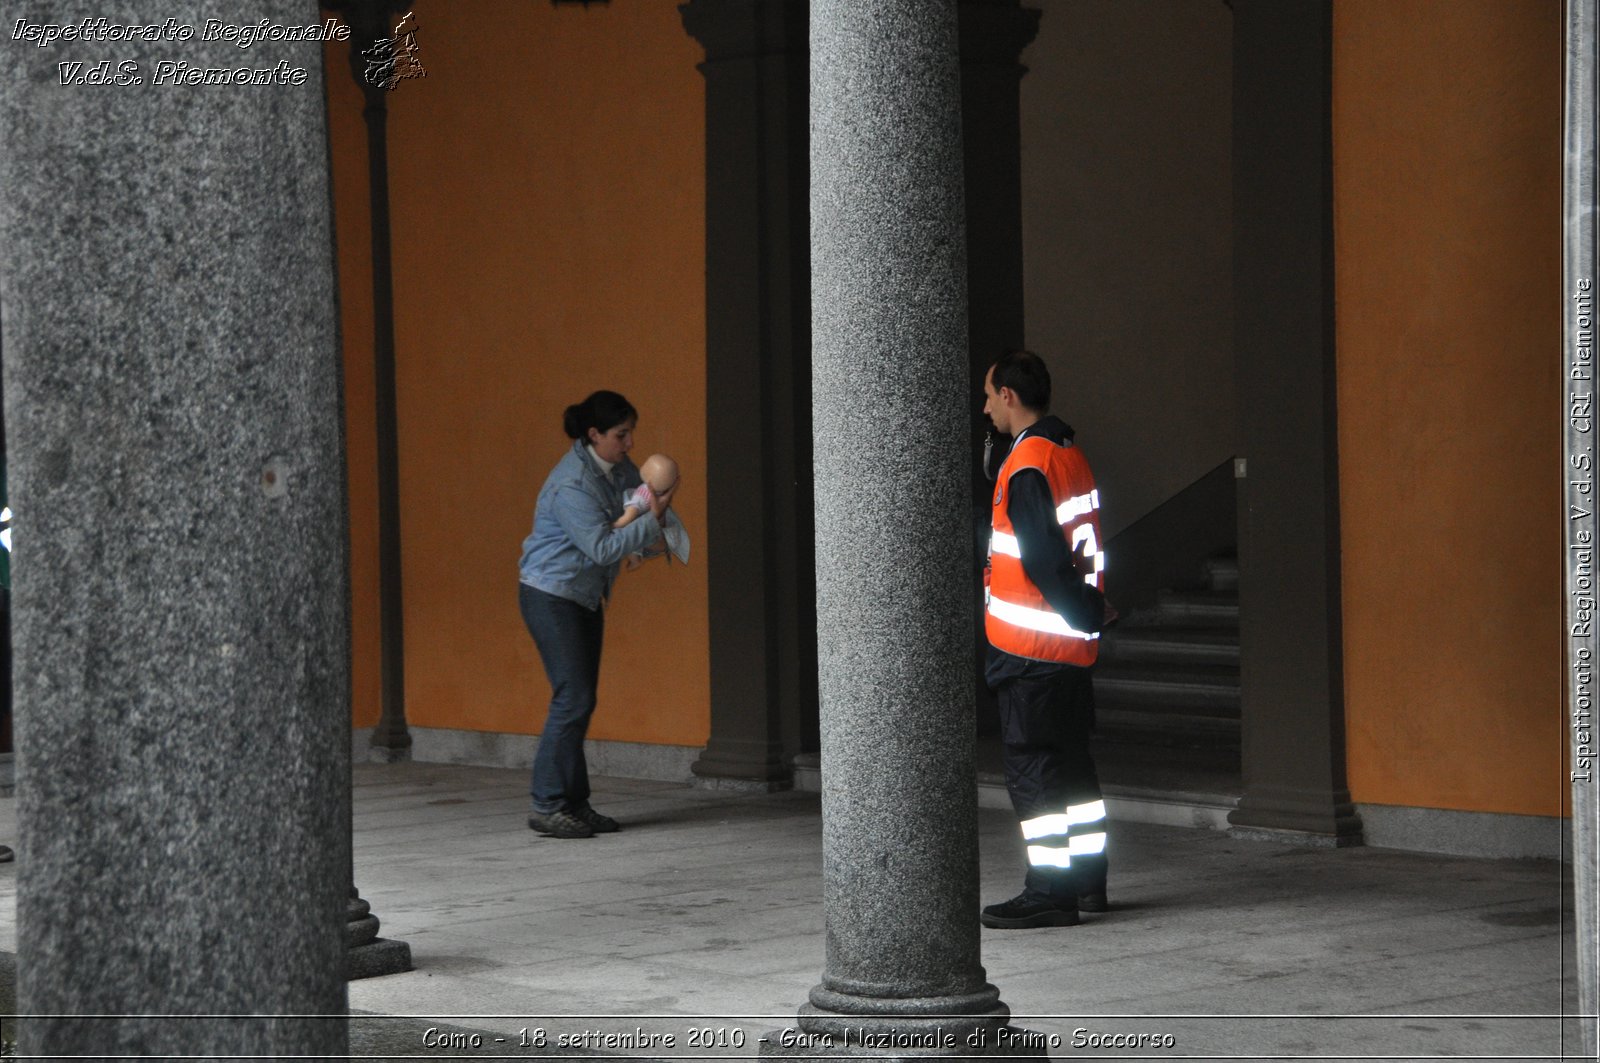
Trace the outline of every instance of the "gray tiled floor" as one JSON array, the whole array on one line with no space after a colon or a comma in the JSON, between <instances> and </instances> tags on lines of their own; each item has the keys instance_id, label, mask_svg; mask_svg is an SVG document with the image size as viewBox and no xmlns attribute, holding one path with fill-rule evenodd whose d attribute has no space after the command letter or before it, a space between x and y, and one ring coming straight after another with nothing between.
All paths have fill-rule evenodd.
<instances>
[{"instance_id":1,"label":"gray tiled floor","mask_svg":"<svg viewBox=\"0 0 1600 1063\"><path fill-rule=\"evenodd\" d=\"M625 822L622 833L583 841L556 841L526 830L523 774L493 769L409 764L356 766L354 853L357 885L383 921L383 935L410 942L417 970L351 984L351 1008L391 1016L420 1016L508 1037L478 1054L516 1054L517 1030L543 1028L548 1039L584 1031L673 1033L676 1046L642 1053L657 1058L749 1054L758 1036L791 1023L824 965L819 801L809 793L743 794L632 780L597 779L595 805ZM1073 1046L1095 1034L1171 1033L1175 1046L1143 1050L1153 1057L1555 1058L1561 1050L1562 1012L1577 1005L1562 963L1571 950L1570 885L1554 862L1472 860L1374 849L1310 850L1233 839L1214 831L1114 823L1112 911L1075 928L983 933L983 962L1020 1026L1060 1038L1052 1054L1129 1055L1130 1049ZM981 809L982 894L987 902L1010 896L1020 883L1023 855L1007 812ZM14 865L0 866L0 950L15 950ZM689 1029L742 1032L744 1050L689 1048ZM15 802L0 802L0 834L10 831Z\"/></svg>"},{"instance_id":2,"label":"gray tiled floor","mask_svg":"<svg viewBox=\"0 0 1600 1063\"><path fill-rule=\"evenodd\" d=\"M411 942L419 970L352 986L352 1006L378 1012L449 1015L459 1024L499 1030L645 1027L682 1036L689 1026L740 1027L751 1038L790 1022L823 968L819 806L813 794L742 795L627 780L601 780L595 803L627 824L619 835L573 843L538 838L523 826L523 778L516 772L414 765L357 768L357 881L392 935ZM1069 1054L1074 1032L1173 1032L1176 1055L1553 1055L1560 1051L1559 1019L1507 1019L1507 1015L1555 1016L1576 1003L1563 981L1562 868L1552 862L1467 860L1370 849L1314 851L1235 840L1215 832L1121 823L1115 833L1114 911L1070 930L985 932L983 962L1022 1026L1062 1038L1057 1054ZM1014 893L1023 871L1014 822L1005 811L980 812L983 896L993 901Z\"/></svg>"}]
</instances>

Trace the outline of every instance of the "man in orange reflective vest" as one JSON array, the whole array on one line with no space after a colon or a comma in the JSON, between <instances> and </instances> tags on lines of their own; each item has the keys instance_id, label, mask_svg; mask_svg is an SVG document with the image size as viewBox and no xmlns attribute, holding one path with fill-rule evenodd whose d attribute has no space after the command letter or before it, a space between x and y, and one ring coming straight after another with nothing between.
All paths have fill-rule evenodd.
<instances>
[{"instance_id":1,"label":"man in orange reflective vest","mask_svg":"<svg viewBox=\"0 0 1600 1063\"><path fill-rule=\"evenodd\" d=\"M982 909L981 923L995 929L1077 925L1080 911L1106 910L1106 812L1089 747L1094 711L1090 669L1097 657L1099 633L1112 616L1103 597L1104 552L1099 520L1099 495L1086 459L1073 443L1073 429L1049 412L1051 383L1048 370L1037 354L1018 350L999 357L986 375L984 412L997 430L1015 439L995 479L985 621L991 647L985 678L998 697L1007 787L1027 846L1029 867L1023 892L1011 900Z\"/></svg>"}]
</instances>

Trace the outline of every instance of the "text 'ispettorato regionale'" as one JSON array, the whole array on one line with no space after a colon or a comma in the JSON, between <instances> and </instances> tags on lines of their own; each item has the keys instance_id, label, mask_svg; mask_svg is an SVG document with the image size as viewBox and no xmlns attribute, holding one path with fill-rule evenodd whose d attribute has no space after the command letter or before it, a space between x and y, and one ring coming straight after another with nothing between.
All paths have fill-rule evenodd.
<instances>
[{"instance_id":1,"label":"text 'ispettorato regionale'","mask_svg":"<svg viewBox=\"0 0 1600 1063\"><path fill-rule=\"evenodd\" d=\"M11 29L11 40L44 48L60 43L167 43L196 42L232 44L243 50L262 42L311 42L348 41L352 30L334 17L315 23L276 23L264 18L254 22L233 22L209 18L198 26L170 17L161 22L144 24L118 23L103 17L86 17L75 22L42 23L20 18ZM154 62L147 77L138 60L108 58L97 61L72 61L56 64L61 85L139 85L148 82L155 85L295 85L306 82L310 71L282 60L271 66L206 66L172 58Z\"/></svg>"}]
</instances>

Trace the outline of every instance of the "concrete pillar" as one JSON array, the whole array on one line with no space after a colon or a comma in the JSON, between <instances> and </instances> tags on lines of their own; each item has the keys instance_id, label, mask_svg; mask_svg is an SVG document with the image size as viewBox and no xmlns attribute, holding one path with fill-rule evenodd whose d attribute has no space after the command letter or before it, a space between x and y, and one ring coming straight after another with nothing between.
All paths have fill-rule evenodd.
<instances>
[{"instance_id":1,"label":"concrete pillar","mask_svg":"<svg viewBox=\"0 0 1600 1063\"><path fill-rule=\"evenodd\" d=\"M999 353L1025 346L1021 171L1020 88L1025 70L1020 55L1037 34L1041 11L1022 7L1019 0L959 0L958 12L961 76L966 225L970 394L981 395L987 370ZM971 436L969 466L973 497L971 531L976 547L970 578L975 588L981 585L991 519L989 482L982 466L983 443L990 426L978 402L972 402L968 416ZM980 734L999 733L997 701L982 678L988 647L982 596L975 593L971 637Z\"/></svg>"},{"instance_id":2,"label":"concrete pillar","mask_svg":"<svg viewBox=\"0 0 1600 1063\"><path fill-rule=\"evenodd\" d=\"M1597 376L1594 349L1597 268L1596 245L1596 137L1597 29L1595 0L1570 0L1567 6L1567 58L1565 204L1565 348L1562 374L1567 383L1566 451L1563 475L1568 484L1567 603L1571 727L1572 847L1580 1015L1574 1041L1590 1059L1597 1053L1597 956L1597 846L1600 842L1600 803L1597 799L1595 741L1596 670L1600 663L1600 639L1596 638L1595 608L1597 580L1595 562L1600 525L1596 518L1595 470L1600 459L1594 410Z\"/></svg>"},{"instance_id":3,"label":"concrete pillar","mask_svg":"<svg viewBox=\"0 0 1600 1063\"><path fill-rule=\"evenodd\" d=\"M708 604L710 627L710 741L691 769L701 785L768 790L791 786L791 754L814 749L817 723L811 468L809 275L807 205L807 10L805 0L696 0L679 6L685 28L705 48L706 178L706 339Z\"/></svg>"},{"instance_id":4,"label":"concrete pillar","mask_svg":"<svg viewBox=\"0 0 1600 1063\"><path fill-rule=\"evenodd\" d=\"M1359 845L1362 829L1345 778L1340 556L1334 351L1331 102L1331 0L1286 4L1271 0L1234 0L1234 252L1237 379L1247 475L1239 481L1239 515L1243 797L1229 818L1234 834L1315 846Z\"/></svg>"},{"instance_id":5,"label":"concrete pillar","mask_svg":"<svg viewBox=\"0 0 1600 1063\"><path fill-rule=\"evenodd\" d=\"M382 74L371 71L375 46L388 40L409 6L408 0L328 0L320 6L340 15L352 31L348 49L350 71L362 93L364 123L367 131L368 191L373 313L373 374L374 378L379 597L381 717L368 738L368 759L389 764L411 760L412 739L406 721L398 411L387 140L388 101L391 94Z\"/></svg>"},{"instance_id":6,"label":"concrete pillar","mask_svg":"<svg viewBox=\"0 0 1600 1063\"><path fill-rule=\"evenodd\" d=\"M1021 6L1018 0L959 0L959 19L967 245L968 327L971 354L969 384L974 395L981 393L988 368L1000 353L1025 346L1021 170L1020 87L1025 70L1020 55L1037 34L1042 12ZM972 435L970 472L985 540L990 519L988 479L982 475L979 458L988 421L975 401L968 415Z\"/></svg>"},{"instance_id":7,"label":"concrete pillar","mask_svg":"<svg viewBox=\"0 0 1600 1063\"><path fill-rule=\"evenodd\" d=\"M91 14L113 25L173 25L196 30L191 40L59 40L43 48L10 39L0 73L0 273L4 286L6 428L15 524L14 617L19 771L18 992L21 1026L23 1054L190 1056L344 1054L344 1019L165 1019L159 1015L339 1015L345 1010L346 916L350 883L349 728L342 419L321 43L201 41L205 13L191 3L103 0ZM202 68L268 70L270 85L157 85L160 61ZM311 0L259 0L240 21L306 26L320 19ZM62 4L9 4L6 24L67 22ZM100 71L144 80L120 85L62 84L60 78Z\"/></svg>"},{"instance_id":8,"label":"concrete pillar","mask_svg":"<svg viewBox=\"0 0 1600 1063\"><path fill-rule=\"evenodd\" d=\"M917 1039L917 1053L1003 1026L1009 1014L979 962L973 699L970 646L969 411L960 97L955 0L813 0L811 11L811 177L813 397L826 934L826 970L799 1015L802 1032L842 1042L847 1030Z\"/></svg>"}]
</instances>

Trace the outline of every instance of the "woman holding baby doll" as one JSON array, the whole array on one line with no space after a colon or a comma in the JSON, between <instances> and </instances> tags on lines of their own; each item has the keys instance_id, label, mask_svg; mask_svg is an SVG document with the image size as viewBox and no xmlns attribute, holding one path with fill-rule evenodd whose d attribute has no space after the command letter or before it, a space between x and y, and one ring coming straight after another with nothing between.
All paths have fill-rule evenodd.
<instances>
[{"instance_id":1,"label":"woman holding baby doll","mask_svg":"<svg viewBox=\"0 0 1600 1063\"><path fill-rule=\"evenodd\" d=\"M668 510L677 485L674 466L672 483L657 482L641 493L641 473L629 458L638 414L622 395L599 390L564 412L563 428L573 444L547 478L538 496L532 530L521 548L519 598L522 616L539 652L553 693L532 768L530 828L556 838L583 838L620 829L616 821L592 809L583 743L596 702L606 602L623 559L649 551L670 529L681 534L681 526Z\"/></svg>"}]
</instances>

